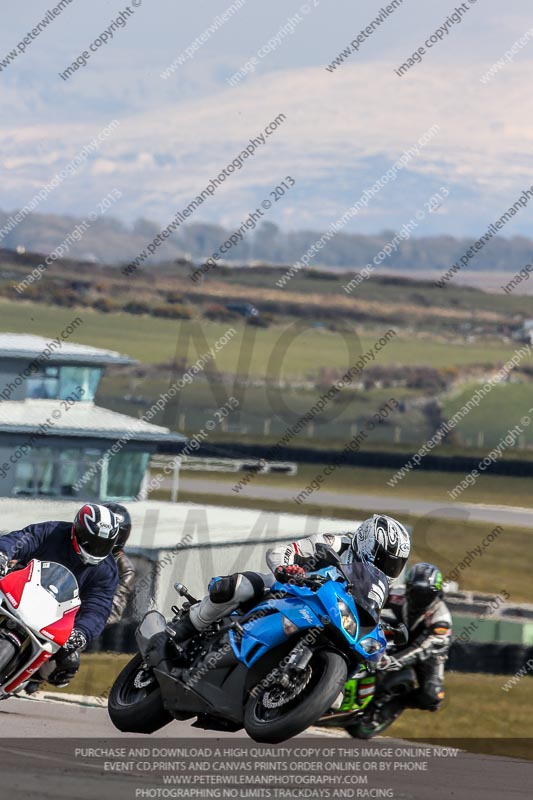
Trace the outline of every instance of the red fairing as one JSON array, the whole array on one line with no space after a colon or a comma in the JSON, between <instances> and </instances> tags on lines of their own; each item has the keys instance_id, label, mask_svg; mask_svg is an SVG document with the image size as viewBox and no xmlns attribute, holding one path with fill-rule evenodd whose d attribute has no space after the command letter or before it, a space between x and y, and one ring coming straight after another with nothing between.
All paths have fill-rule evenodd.
<instances>
[{"instance_id":1,"label":"red fairing","mask_svg":"<svg viewBox=\"0 0 533 800\"><path fill-rule=\"evenodd\" d=\"M5 686L4 691L11 692L38 670L42 664L49 660L52 654L44 652L37 656L35 660L16 678L12 682Z\"/></svg>"},{"instance_id":2,"label":"red fairing","mask_svg":"<svg viewBox=\"0 0 533 800\"><path fill-rule=\"evenodd\" d=\"M32 560L24 569L11 572L0 580L0 589L3 591L11 605L15 608L19 606L25 586L31 579L34 563Z\"/></svg>"},{"instance_id":3,"label":"red fairing","mask_svg":"<svg viewBox=\"0 0 533 800\"><path fill-rule=\"evenodd\" d=\"M75 617L78 610L77 608L66 611L61 619L41 629L41 633L51 639L57 644L61 646L66 642L73 630Z\"/></svg>"}]
</instances>

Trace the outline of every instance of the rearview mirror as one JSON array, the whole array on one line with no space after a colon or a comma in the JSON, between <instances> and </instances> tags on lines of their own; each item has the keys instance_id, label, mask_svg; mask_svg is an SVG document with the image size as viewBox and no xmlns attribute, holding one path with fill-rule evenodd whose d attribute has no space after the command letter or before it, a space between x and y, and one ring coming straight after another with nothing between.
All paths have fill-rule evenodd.
<instances>
[{"instance_id":1,"label":"rearview mirror","mask_svg":"<svg viewBox=\"0 0 533 800\"><path fill-rule=\"evenodd\" d=\"M402 623L401 623L393 629L393 641L394 645L399 646L407 644L409 636L408 630L406 626Z\"/></svg>"},{"instance_id":2,"label":"rearview mirror","mask_svg":"<svg viewBox=\"0 0 533 800\"><path fill-rule=\"evenodd\" d=\"M409 636L407 627L402 623L394 623L394 624L382 621L382 628L386 636L388 642L393 644L396 646L401 646L407 644Z\"/></svg>"}]
</instances>

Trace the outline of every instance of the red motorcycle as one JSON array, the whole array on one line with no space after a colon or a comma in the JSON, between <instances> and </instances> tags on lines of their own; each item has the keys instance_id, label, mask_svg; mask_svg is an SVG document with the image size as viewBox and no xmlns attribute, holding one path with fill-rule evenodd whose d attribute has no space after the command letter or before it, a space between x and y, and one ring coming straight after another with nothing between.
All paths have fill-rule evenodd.
<instances>
[{"instance_id":1,"label":"red motorcycle","mask_svg":"<svg viewBox=\"0 0 533 800\"><path fill-rule=\"evenodd\" d=\"M53 657L70 636L77 611L81 604L78 585L75 577L66 567L54 562L44 562L34 559L24 568L11 571L0 580L0 699L4 699L20 691L40 668Z\"/></svg>"}]
</instances>

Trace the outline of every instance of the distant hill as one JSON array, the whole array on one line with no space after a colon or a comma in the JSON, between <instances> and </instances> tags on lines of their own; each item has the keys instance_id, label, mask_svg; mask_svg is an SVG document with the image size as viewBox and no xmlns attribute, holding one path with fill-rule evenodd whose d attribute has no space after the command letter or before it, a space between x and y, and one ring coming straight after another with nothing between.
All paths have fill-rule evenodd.
<instances>
[{"instance_id":1,"label":"distant hill","mask_svg":"<svg viewBox=\"0 0 533 800\"><path fill-rule=\"evenodd\" d=\"M111 216L101 217L89 225L77 217L28 213L19 224L12 224L17 211L0 212L0 247L13 250L23 247L27 251L49 254L61 245L65 248L64 257L109 264L124 264L134 259L160 232L163 226L153 221L140 218L131 228ZM282 265L291 265L297 262L325 232L318 230L286 232L273 224L266 222L246 234L243 239L224 256L229 263L261 262ZM474 240L443 235L408 239L401 242L390 256L383 259L381 266L384 270L413 271L446 270L471 247ZM360 268L370 263L395 236L395 231L384 231L374 235L338 233L331 237L310 261L310 265L341 268ZM217 225L192 223L182 227L161 245L147 263L167 262L183 256L200 263L219 249L233 232ZM515 272L532 260L533 239L517 236L512 238L494 237L468 264L468 271L481 271Z\"/></svg>"}]
</instances>

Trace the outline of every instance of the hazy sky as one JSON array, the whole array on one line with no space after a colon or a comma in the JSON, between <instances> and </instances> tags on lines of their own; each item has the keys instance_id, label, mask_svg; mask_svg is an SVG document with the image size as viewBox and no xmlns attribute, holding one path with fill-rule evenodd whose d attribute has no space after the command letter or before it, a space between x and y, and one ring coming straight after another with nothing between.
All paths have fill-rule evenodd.
<instances>
[{"instance_id":1,"label":"hazy sky","mask_svg":"<svg viewBox=\"0 0 533 800\"><path fill-rule=\"evenodd\" d=\"M8 211L25 204L113 118L121 124L84 166L48 196L41 212L86 214L113 188L123 193L112 212L127 223L142 215L166 225L177 209L183 208L280 112L287 116L281 128L195 212L194 220L237 224L288 174L297 184L270 212L269 220L288 228L324 227L339 216L434 124L441 131L348 227L355 233L400 228L442 185L451 192L439 210L420 224L420 233L479 234L533 183L533 111L531 107L531 72L533 56L533 7L525 0L467 0L463 22L448 27L448 34L401 78L393 72L462 4L405 0L334 73L324 69L388 3L346 0L232 0L241 7L165 80L160 76L232 3L228 0L185 2L140 0L124 26L65 82L59 76L127 6L114 0L74 0L26 49L0 71L0 94L3 110L0 131L0 208ZM27 0L23 3L4 3L0 40L0 64L55 3ZM484 85L479 78L525 34L525 45ZM505 234L532 234L528 207L508 225ZM258 61L251 75L234 87L227 80L254 55ZM258 51L278 33L275 51L258 58Z\"/></svg>"}]
</instances>

